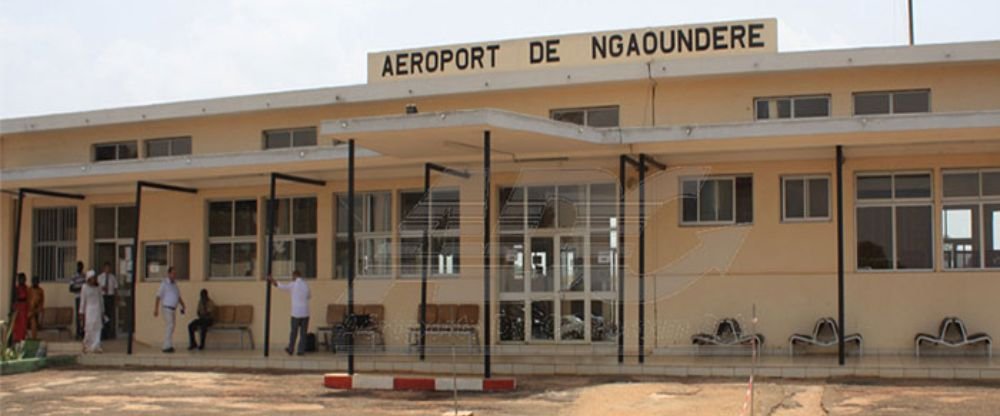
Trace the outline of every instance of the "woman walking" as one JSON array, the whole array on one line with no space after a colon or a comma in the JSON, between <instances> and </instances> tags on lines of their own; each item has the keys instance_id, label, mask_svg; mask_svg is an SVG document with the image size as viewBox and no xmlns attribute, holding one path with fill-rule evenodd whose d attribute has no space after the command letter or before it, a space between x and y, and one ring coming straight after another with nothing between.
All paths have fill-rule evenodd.
<instances>
[{"instance_id":1,"label":"woman walking","mask_svg":"<svg viewBox=\"0 0 1000 416\"><path fill-rule=\"evenodd\" d=\"M93 352L98 353L103 352L101 345L101 332L103 327L104 311L104 304L98 284L95 272L92 270L87 272L86 277L86 282L81 291L81 300L79 312L84 323L84 328L83 353Z\"/></svg>"}]
</instances>

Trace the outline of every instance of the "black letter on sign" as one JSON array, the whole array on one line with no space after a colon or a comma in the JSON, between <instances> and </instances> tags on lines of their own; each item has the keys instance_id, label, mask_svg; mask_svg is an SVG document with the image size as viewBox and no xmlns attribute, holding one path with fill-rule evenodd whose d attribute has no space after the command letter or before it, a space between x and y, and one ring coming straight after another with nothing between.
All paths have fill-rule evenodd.
<instances>
[{"instance_id":1,"label":"black letter on sign","mask_svg":"<svg viewBox=\"0 0 1000 416\"><path fill-rule=\"evenodd\" d=\"M708 49L710 45L710 34L708 28L700 27L695 30L695 45L697 51L703 51Z\"/></svg>"},{"instance_id":2,"label":"black letter on sign","mask_svg":"<svg viewBox=\"0 0 1000 416\"><path fill-rule=\"evenodd\" d=\"M441 72L444 72L448 63L452 62L454 54L451 50L446 49L441 51Z\"/></svg>"},{"instance_id":3,"label":"black letter on sign","mask_svg":"<svg viewBox=\"0 0 1000 416\"><path fill-rule=\"evenodd\" d=\"M385 58L383 66L383 70L381 76L384 77L388 74L389 76L393 76L393 70L391 58L388 54Z\"/></svg>"},{"instance_id":4,"label":"black letter on sign","mask_svg":"<svg viewBox=\"0 0 1000 416\"><path fill-rule=\"evenodd\" d=\"M398 75L408 75L407 64L406 58L409 55L401 53L396 55L396 67Z\"/></svg>"},{"instance_id":5,"label":"black letter on sign","mask_svg":"<svg viewBox=\"0 0 1000 416\"><path fill-rule=\"evenodd\" d=\"M725 41L725 36L726 26L714 26L712 29L713 49L717 50L721 50L728 49L728 45Z\"/></svg>"},{"instance_id":6,"label":"black letter on sign","mask_svg":"<svg viewBox=\"0 0 1000 416\"><path fill-rule=\"evenodd\" d=\"M538 41L533 41L529 43L529 60L530 64L535 64L543 62L543 56L544 48L542 43Z\"/></svg>"},{"instance_id":7,"label":"black letter on sign","mask_svg":"<svg viewBox=\"0 0 1000 416\"><path fill-rule=\"evenodd\" d=\"M592 36L592 59L596 60L599 53L602 59L606 59L607 55L607 36L601 36L600 40L598 40L597 36Z\"/></svg>"},{"instance_id":8,"label":"black letter on sign","mask_svg":"<svg viewBox=\"0 0 1000 416\"><path fill-rule=\"evenodd\" d=\"M546 62L558 62L561 60L557 54L558 52L557 47L561 41L558 39L554 39L552 40L546 40Z\"/></svg>"},{"instance_id":9,"label":"black letter on sign","mask_svg":"<svg viewBox=\"0 0 1000 416\"><path fill-rule=\"evenodd\" d=\"M765 25L757 23L758 24L749 24L749 44L750 48L757 48L764 47L765 43L759 40L762 34L757 30L762 30Z\"/></svg>"},{"instance_id":10,"label":"black letter on sign","mask_svg":"<svg viewBox=\"0 0 1000 416\"><path fill-rule=\"evenodd\" d=\"M500 49L500 45L494 44L493 45L489 45L487 46L487 50L489 50L490 54L490 67L492 68L496 67L496 52Z\"/></svg>"}]
</instances>

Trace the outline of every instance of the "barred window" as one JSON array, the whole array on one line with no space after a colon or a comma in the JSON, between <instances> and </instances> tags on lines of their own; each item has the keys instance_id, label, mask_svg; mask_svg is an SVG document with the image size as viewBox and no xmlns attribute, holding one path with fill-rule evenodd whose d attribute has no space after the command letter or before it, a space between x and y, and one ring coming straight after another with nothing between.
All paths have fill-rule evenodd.
<instances>
[{"instance_id":1,"label":"barred window","mask_svg":"<svg viewBox=\"0 0 1000 416\"><path fill-rule=\"evenodd\" d=\"M392 241L391 212L391 192L360 192L355 194L354 223L356 249L355 254L355 269L357 277L391 277L392 265L391 249ZM346 278L349 263L348 224L348 203L346 194L336 194L337 206L336 241L336 278Z\"/></svg>"},{"instance_id":2,"label":"barred window","mask_svg":"<svg viewBox=\"0 0 1000 416\"><path fill-rule=\"evenodd\" d=\"M317 274L316 264L317 230L317 197L278 198L275 205L275 214L272 269L273 277L290 277L293 271L298 270L304 278L315 278Z\"/></svg>"},{"instance_id":3,"label":"barred window","mask_svg":"<svg viewBox=\"0 0 1000 416\"><path fill-rule=\"evenodd\" d=\"M933 268L933 231L931 177L930 173L921 172L885 173L870 173L858 175L856 181L857 270L900 270L909 269L928 270Z\"/></svg>"},{"instance_id":4,"label":"barred window","mask_svg":"<svg viewBox=\"0 0 1000 416\"><path fill-rule=\"evenodd\" d=\"M317 131L315 127L306 127L304 128L281 129L267 130L263 132L264 146L264 150L271 149L290 148L294 147L313 146L317 145Z\"/></svg>"},{"instance_id":5,"label":"barred window","mask_svg":"<svg viewBox=\"0 0 1000 416\"><path fill-rule=\"evenodd\" d=\"M76 240L77 234L77 207L57 207L55 208L36 208L33 212L34 245L33 250L33 276L37 276L43 281L55 281L68 278L74 273L77 254Z\"/></svg>"},{"instance_id":6,"label":"barred window","mask_svg":"<svg viewBox=\"0 0 1000 416\"><path fill-rule=\"evenodd\" d=\"M239 200L215 201L209 202L208 225L209 269L209 278L247 278L254 277L257 257L257 201L253 199Z\"/></svg>"}]
</instances>

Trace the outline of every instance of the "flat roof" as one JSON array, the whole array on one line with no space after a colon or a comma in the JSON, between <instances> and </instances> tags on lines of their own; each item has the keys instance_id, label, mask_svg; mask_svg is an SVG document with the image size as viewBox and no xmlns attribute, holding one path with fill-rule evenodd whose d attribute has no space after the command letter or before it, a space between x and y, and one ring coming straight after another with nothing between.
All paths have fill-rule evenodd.
<instances>
[{"instance_id":1,"label":"flat roof","mask_svg":"<svg viewBox=\"0 0 1000 416\"><path fill-rule=\"evenodd\" d=\"M0 134L12 134L149 121L236 114L249 112L342 104L370 102L469 93L643 80L652 76L656 78L677 78L714 75L728 75L885 66L1000 61L1000 40L926 45L878 47L752 55L709 57L698 59L672 60L655 60L648 63L627 63L588 67L495 73L309 89L96 110L4 119L0 120Z\"/></svg>"}]
</instances>

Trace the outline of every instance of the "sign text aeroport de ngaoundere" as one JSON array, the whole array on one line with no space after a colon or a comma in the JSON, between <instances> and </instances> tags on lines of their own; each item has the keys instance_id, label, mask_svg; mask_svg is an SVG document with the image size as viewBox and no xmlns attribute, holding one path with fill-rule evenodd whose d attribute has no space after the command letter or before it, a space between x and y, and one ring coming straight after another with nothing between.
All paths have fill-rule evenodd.
<instances>
[{"instance_id":1,"label":"sign text aeroport de ngaoundere","mask_svg":"<svg viewBox=\"0 0 1000 416\"><path fill-rule=\"evenodd\" d=\"M368 82L375 82L441 76L558 67L577 67L634 61L756 53L775 53L777 49L777 19L727 22L544 37L373 53L368 54Z\"/></svg>"}]
</instances>

